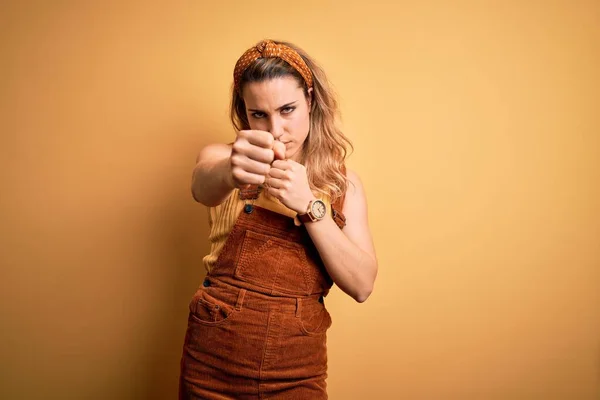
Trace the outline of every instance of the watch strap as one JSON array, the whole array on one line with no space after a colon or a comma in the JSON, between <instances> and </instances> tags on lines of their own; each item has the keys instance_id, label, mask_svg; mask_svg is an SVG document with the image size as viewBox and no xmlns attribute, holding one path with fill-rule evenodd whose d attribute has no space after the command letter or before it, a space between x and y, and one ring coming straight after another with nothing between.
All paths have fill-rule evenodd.
<instances>
[{"instance_id":1,"label":"watch strap","mask_svg":"<svg viewBox=\"0 0 600 400\"><path fill-rule=\"evenodd\" d=\"M313 222L313 220L309 214L310 213L307 213L303 214L298 214L297 216L300 222L304 223L308 223Z\"/></svg>"},{"instance_id":2,"label":"watch strap","mask_svg":"<svg viewBox=\"0 0 600 400\"><path fill-rule=\"evenodd\" d=\"M346 218L342 212L344 202L346 193L344 191L341 196L337 198L331 206L332 216L335 222L341 230L346 224ZM344 163L341 168L343 176L346 176L346 168Z\"/></svg>"}]
</instances>

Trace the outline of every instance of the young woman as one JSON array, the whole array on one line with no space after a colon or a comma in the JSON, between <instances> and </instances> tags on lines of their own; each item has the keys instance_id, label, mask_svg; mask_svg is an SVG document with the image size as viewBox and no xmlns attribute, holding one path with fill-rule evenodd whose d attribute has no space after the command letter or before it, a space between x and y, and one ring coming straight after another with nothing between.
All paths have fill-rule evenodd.
<instances>
[{"instance_id":1,"label":"young woman","mask_svg":"<svg viewBox=\"0 0 600 400\"><path fill-rule=\"evenodd\" d=\"M358 302L364 302L372 292L377 272L377 261L368 223L366 197L358 174L345 168L344 161L351 144L336 125L338 107L324 72L310 56L293 44L264 40L244 53L235 65L230 116L238 134L233 144L209 144L199 153L193 175L192 192L195 199L209 208L211 251L203 260L208 272L205 280L192 298L181 364L180 399L327 399L326 383L327 371L326 333L331 324L331 318L324 304L324 298L334 283Z\"/></svg>"}]
</instances>

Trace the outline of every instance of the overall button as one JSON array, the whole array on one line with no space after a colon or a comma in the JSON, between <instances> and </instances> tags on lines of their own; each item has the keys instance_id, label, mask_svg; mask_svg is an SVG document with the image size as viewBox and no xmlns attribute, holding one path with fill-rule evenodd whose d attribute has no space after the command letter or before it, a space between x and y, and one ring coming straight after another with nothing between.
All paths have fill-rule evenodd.
<instances>
[{"instance_id":1,"label":"overall button","mask_svg":"<svg viewBox=\"0 0 600 400\"><path fill-rule=\"evenodd\" d=\"M209 287L210 285L210 281L207 279L206 278L203 282L203 286L205 287Z\"/></svg>"}]
</instances>

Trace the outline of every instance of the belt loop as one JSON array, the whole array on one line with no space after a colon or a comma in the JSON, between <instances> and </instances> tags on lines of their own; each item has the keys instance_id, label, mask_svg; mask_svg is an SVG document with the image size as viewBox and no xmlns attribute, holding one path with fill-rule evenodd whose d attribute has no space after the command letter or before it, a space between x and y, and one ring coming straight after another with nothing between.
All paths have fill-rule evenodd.
<instances>
[{"instance_id":1,"label":"belt loop","mask_svg":"<svg viewBox=\"0 0 600 400\"><path fill-rule=\"evenodd\" d=\"M296 298L296 313L295 315L298 319L301 315L301 313L302 305L301 298Z\"/></svg>"},{"instance_id":2,"label":"belt loop","mask_svg":"<svg viewBox=\"0 0 600 400\"><path fill-rule=\"evenodd\" d=\"M246 293L246 289L240 289L236 303L235 308L238 311L240 311L242 307L244 299Z\"/></svg>"}]
</instances>

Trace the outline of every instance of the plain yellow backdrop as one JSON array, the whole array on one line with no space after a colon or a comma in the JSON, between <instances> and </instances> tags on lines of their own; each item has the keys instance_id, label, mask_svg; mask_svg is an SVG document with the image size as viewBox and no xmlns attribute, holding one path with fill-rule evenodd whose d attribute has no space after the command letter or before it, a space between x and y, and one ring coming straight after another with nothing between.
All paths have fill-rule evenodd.
<instances>
[{"instance_id":1,"label":"plain yellow backdrop","mask_svg":"<svg viewBox=\"0 0 600 400\"><path fill-rule=\"evenodd\" d=\"M340 96L344 130L357 148L347 163L361 175L368 194L370 221L381 267L372 298L359 305L336 288L327 299L334 321L329 334L330 398L337 400L592 400L600 397L600 4L596 1L274 1L197 1L4 1L0 7L0 164L0 311L0 398L8 399L174 399L189 299L204 275L201 260L208 250L206 210L192 200L189 185L197 151L206 143L231 141L234 136L227 114L233 65L244 50L265 37L295 42L321 62Z\"/></svg>"}]
</instances>

